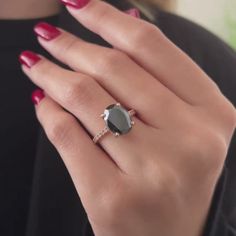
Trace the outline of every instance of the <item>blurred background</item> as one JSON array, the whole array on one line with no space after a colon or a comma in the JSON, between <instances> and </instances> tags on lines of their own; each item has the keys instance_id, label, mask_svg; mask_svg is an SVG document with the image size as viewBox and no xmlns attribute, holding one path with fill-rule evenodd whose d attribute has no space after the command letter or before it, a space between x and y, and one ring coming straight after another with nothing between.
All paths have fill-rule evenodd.
<instances>
[{"instance_id":1,"label":"blurred background","mask_svg":"<svg viewBox=\"0 0 236 236\"><path fill-rule=\"evenodd\" d=\"M185 17L190 19L202 25L216 34L228 42L232 46L236 49L236 0L176 0L175 6L173 11L178 14Z\"/></svg>"}]
</instances>

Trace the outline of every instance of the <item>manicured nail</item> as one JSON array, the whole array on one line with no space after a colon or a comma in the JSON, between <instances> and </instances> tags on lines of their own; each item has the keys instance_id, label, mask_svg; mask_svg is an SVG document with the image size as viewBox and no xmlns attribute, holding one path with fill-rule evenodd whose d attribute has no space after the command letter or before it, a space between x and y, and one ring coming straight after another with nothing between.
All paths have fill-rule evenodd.
<instances>
[{"instance_id":1,"label":"manicured nail","mask_svg":"<svg viewBox=\"0 0 236 236\"><path fill-rule=\"evenodd\" d=\"M90 0L61 0L61 2L67 6L70 6L78 9L82 8L88 4Z\"/></svg>"},{"instance_id":2,"label":"manicured nail","mask_svg":"<svg viewBox=\"0 0 236 236\"><path fill-rule=\"evenodd\" d=\"M35 24L34 31L39 37L40 37L48 41L49 41L59 36L61 33L57 28L52 25L49 24L45 22L41 22L36 25Z\"/></svg>"},{"instance_id":3,"label":"manicured nail","mask_svg":"<svg viewBox=\"0 0 236 236\"><path fill-rule=\"evenodd\" d=\"M132 8L130 9L125 11L125 13L126 13L137 18L140 18L140 11L136 8Z\"/></svg>"},{"instance_id":4,"label":"manicured nail","mask_svg":"<svg viewBox=\"0 0 236 236\"><path fill-rule=\"evenodd\" d=\"M39 104L41 100L45 97L45 95L43 91L44 90L38 89L37 89L33 91L31 95L31 99L34 104L37 105Z\"/></svg>"},{"instance_id":5,"label":"manicured nail","mask_svg":"<svg viewBox=\"0 0 236 236\"><path fill-rule=\"evenodd\" d=\"M24 51L20 54L19 59L20 63L28 67L29 68L30 68L34 65L39 61L41 60L41 58L33 52L31 51Z\"/></svg>"}]
</instances>

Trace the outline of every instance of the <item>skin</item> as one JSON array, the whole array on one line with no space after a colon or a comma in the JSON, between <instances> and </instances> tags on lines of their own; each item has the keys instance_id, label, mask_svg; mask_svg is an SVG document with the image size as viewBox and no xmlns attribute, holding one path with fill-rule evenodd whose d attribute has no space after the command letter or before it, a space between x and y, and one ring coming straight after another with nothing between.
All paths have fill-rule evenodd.
<instances>
[{"instance_id":1,"label":"skin","mask_svg":"<svg viewBox=\"0 0 236 236\"><path fill-rule=\"evenodd\" d=\"M5 1L0 1L0 19L27 19L45 17L50 16L56 14L60 11L60 6L59 1L55 0L17 0L19 1L13 0L9 0Z\"/></svg>"},{"instance_id":2,"label":"skin","mask_svg":"<svg viewBox=\"0 0 236 236\"><path fill-rule=\"evenodd\" d=\"M141 235L180 236L201 236L206 220L216 183L222 171L227 152L236 124L236 111L232 104L227 100L213 81L184 53L165 37L159 29L149 23L125 14L102 1L92 0L87 6L80 10L67 7L69 12L84 26L98 34L111 44L114 48L107 48L86 42L64 31L50 42L39 38L39 43L53 56L69 66L71 70L64 69L44 58L31 68L22 66L24 73L37 85L45 91L46 97L35 107L37 116L49 139L59 152L69 172L86 211L96 236L137 236ZM99 140L100 146L93 143L88 133L94 136L104 127L104 122L99 116L108 105L119 102L125 106L136 110L138 114L134 117L135 125L129 134L116 138L111 133Z\"/></svg>"}]
</instances>

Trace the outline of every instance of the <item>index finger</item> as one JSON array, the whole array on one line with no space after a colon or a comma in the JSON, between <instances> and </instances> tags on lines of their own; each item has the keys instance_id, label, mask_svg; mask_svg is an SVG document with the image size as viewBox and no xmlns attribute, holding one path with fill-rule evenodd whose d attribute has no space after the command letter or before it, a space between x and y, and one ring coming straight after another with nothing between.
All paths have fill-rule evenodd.
<instances>
[{"instance_id":1,"label":"index finger","mask_svg":"<svg viewBox=\"0 0 236 236\"><path fill-rule=\"evenodd\" d=\"M163 34L159 28L149 22L129 16L109 4L99 0L61 0L66 4L69 11L79 22L90 30L99 35L116 48L123 51L132 57L135 61L158 79L163 84L171 90L178 96L190 104L206 103L206 99L210 98L211 91L215 91L217 87L213 81L181 50L175 45Z\"/></svg>"}]
</instances>

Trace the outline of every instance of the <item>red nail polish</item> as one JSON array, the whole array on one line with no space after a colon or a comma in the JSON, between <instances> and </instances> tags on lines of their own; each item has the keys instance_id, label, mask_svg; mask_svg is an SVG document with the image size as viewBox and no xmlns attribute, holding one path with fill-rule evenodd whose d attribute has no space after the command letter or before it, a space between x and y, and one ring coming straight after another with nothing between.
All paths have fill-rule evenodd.
<instances>
[{"instance_id":1,"label":"red nail polish","mask_svg":"<svg viewBox=\"0 0 236 236\"><path fill-rule=\"evenodd\" d=\"M45 97L45 95L43 91L44 90L38 89L37 89L33 91L31 95L31 99L34 104L37 105L39 104L41 100Z\"/></svg>"},{"instance_id":2,"label":"red nail polish","mask_svg":"<svg viewBox=\"0 0 236 236\"><path fill-rule=\"evenodd\" d=\"M138 18L142 17L140 15L140 11L136 8L132 8L124 12L134 17Z\"/></svg>"},{"instance_id":3,"label":"red nail polish","mask_svg":"<svg viewBox=\"0 0 236 236\"><path fill-rule=\"evenodd\" d=\"M90 0L61 0L62 3L68 6L70 6L78 9L82 8L88 4Z\"/></svg>"},{"instance_id":4,"label":"red nail polish","mask_svg":"<svg viewBox=\"0 0 236 236\"><path fill-rule=\"evenodd\" d=\"M24 51L20 54L19 59L20 63L23 64L29 68L30 68L34 65L39 61L42 59L37 55L34 53L30 51Z\"/></svg>"},{"instance_id":5,"label":"red nail polish","mask_svg":"<svg viewBox=\"0 0 236 236\"><path fill-rule=\"evenodd\" d=\"M35 24L34 31L39 37L40 37L48 41L49 41L59 36L61 33L57 28L52 25L49 24L45 22L41 22L36 25Z\"/></svg>"}]
</instances>

